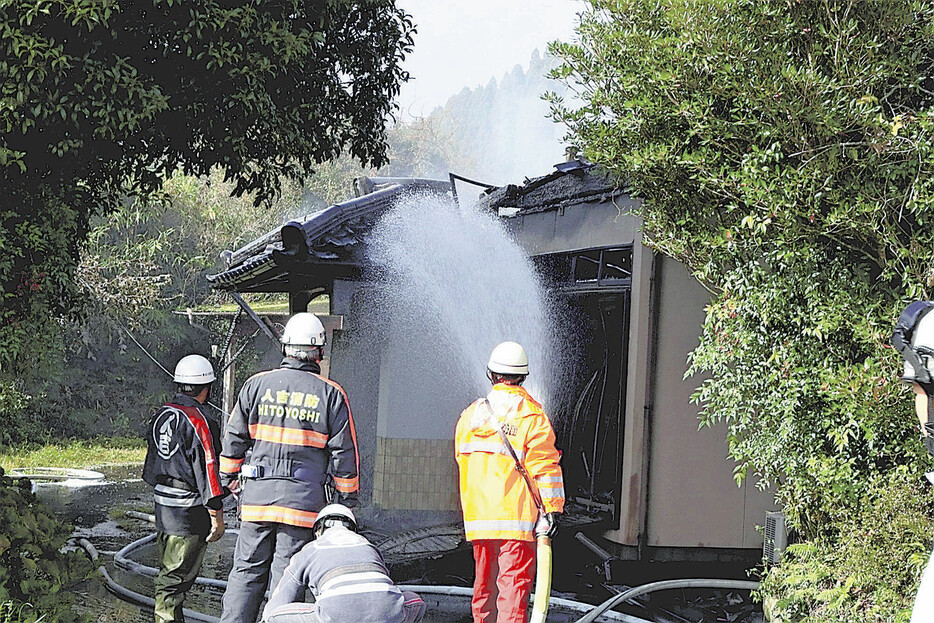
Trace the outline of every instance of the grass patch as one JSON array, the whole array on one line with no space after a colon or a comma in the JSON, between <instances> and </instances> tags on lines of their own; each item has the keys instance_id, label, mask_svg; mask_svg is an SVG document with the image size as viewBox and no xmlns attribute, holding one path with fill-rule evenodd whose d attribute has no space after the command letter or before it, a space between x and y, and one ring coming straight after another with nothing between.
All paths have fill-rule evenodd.
<instances>
[{"instance_id":1,"label":"grass patch","mask_svg":"<svg viewBox=\"0 0 934 623\"><path fill-rule=\"evenodd\" d=\"M289 307L288 296L253 301L245 299L251 308L258 314L270 313L271 314L289 314ZM330 313L330 303L328 295L322 295L317 297L309 303L307 311L317 314L325 315ZM239 311L239 307L235 302L231 302L209 307L198 307L196 311L225 312L234 312Z\"/></svg>"},{"instance_id":2,"label":"grass patch","mask_svg":"<svg viewBox=\"0 0 934 623\"><path fill-rule=\"evenodd\" d=\"M71 440L45 444L26 444L18 446L0 448L0 465L3 469L37 467L90 468L119 465L142 464L146 454L146 441L140 438L124 437L113 437L88 440Z\"/></svg>"}]
</instances>

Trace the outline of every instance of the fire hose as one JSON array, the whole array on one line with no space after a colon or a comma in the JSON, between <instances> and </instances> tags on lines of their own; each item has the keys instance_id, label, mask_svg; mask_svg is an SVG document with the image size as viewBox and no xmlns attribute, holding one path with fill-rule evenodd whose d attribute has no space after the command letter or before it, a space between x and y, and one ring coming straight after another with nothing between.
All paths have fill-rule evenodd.
<instances>
[{"instance_id":1,"label":"fire hose","mask_svg":"<svg viewBox=\"0 0 934 623\"><path fill-rule=\"evenodd\" d=\"M97 571L102 576L107 590L126 601L144 608L151 609L156 605L154 599L131 590L119 584L111 577L104 564L99 564L99 556L96 549L86 538L79 538L71 541L86 553L94 564L98 564ZM197 621L201 623L219 623L218 618L185 608L183 612L186 620Z\"/></svg>"},{"instance_id":2,"label":"fire hose","mask_svg":"<svg viewBox=\"0 0 934 623\"><path fill-rule=\"evenodd\" d=\"M100 562L97 550L86 538L74 538L69 541L84 551L97 567L97 571L102 577L107 590L122 600L148 610L154 607L154 599L120 585L109 573L104 564ZM153 577L159 570L130 560L129 556L136 550L150 543L156 536L152 534L132 542L120 550L114 557L115 565L129 572ZM474 592L468 587L437 585L408 585L399 585L399 589L429 595L442 595L470 598ZM569 610L584 613L593 612L594 606L572 600L560 598L553 598L548 601ZM625 623L650 623L644 620L612 611L599 612L603 619ZM185 608L184 613L187 620L203 623L218 623L218 618ZM226 589L227 581L199 576L195 581L196 584L219 589ZM129 511L127 515L147 520L151 515ZM538 601L539 591L547 587L537 587L533 602ZM550 592L550 572L547 588Z\"/></svg>"},{"instance_id":3,"label":"fire hose","mask_svg":"<svg viewBox=\"0 0 934 623\"><path fill-rule=\"evenodd\" d=\"M758 588L758 582L716 579L681 579L660 581L638 586L618 594L596 606L560 598L551 598L551 559L550 538L541 535L537 552L539 558L535 592L533 596L533 610L530 622L544 623L549 603L585 614L575 623L592 623L599 618L621 621L628 623L649 623L641 619L610 610L620 603L644 594L660 590L679 588L720 588L752 590ZM155 604L153 599L125 587L116 582L99 559L99 555L93 544L85 538L71 538L70 542L84 551L96 566L108 591L125 601L145 609L152 609ZM157 537L154 533L131 542L114 555L114 562L116 566L130 573L152 577L158 575L158 569L147 566L130 559L130 555L136 550L149 544ZM423 594L446 595L472 597L472 589L464 587L421 585L399 585L400 590L408 590ZM202 623L218 623L218 618L185 608L185 619ZM227 581L199 576L194 583L213 589L226 590ZM151 523L155 520L154 515L126 510L126 515ZM236 534L238 530L230 528L229 533Z\"/></svg>"}]
</instances>

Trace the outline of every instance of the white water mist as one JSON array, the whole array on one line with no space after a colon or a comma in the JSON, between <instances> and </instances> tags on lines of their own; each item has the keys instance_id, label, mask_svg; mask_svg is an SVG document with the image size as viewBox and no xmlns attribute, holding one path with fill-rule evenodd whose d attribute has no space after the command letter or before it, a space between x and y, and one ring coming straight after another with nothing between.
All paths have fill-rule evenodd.
<instances>
[{"instance_id":1,"label":"white water mist","mask_svg":"<svg viewBox=\"0 0 934 623\"><path fill-rule=\"evenodd\" d=\"M394 209L386 214L368 238L368 257L377 271L380 285L368 315L377 314L389 335L387 354L409 400L430 411L432 396L442 391L448 399L465 405L491 387L485 375L489 354L496 344L510 339L524 345L530 359L530 375L525 387L547 407L557 376L555 338L545 291L532 264L497 218L473 208L462 208L449 199L416 195L401 199Z\"/></svg>"}]
</instances>

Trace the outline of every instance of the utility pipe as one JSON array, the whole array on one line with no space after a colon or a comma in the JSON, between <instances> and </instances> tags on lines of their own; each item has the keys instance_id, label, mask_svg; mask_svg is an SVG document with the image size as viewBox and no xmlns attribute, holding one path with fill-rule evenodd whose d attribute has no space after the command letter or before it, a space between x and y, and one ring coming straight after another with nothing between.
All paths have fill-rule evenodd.
<instances>
[{"instance_id":1,"label":"utility pipe","mask_svg":"<svg viewBox=\"0 0 934 623\"><path fill-rule=\"evenodd\" d=\"M609 560L614 557L582 532L576 532L574 538L583 544L595 554L604 562Z\"/></svg>"},{"instance_id":2,"label":"utility pipe","mask_svg":"<svg viewBox=\"0 0 934 623\"><path fill-rule=\"evenodd\" d=\"M611 582L612 576L610 562L616 558L601 547L582 532L578 532L574 535L575 539L582 543L602 560L604 575L607 582Z\"/></svg>"},{"instance_id":3,"label":"utility pipe","mask_svg":"<svg viewBox=\"0 0 934 623\"><path fill-rule=\"evenodd\" d=\"M759 582L751 581L714 579L678 579L660 581L646 584L633 588L616 595L597 606L575 623L592 623L609 609L622 602L644 594L660 590L680 588L715 588L745 590L754 590L759 588Z\"/></svg>"}]
</instances>

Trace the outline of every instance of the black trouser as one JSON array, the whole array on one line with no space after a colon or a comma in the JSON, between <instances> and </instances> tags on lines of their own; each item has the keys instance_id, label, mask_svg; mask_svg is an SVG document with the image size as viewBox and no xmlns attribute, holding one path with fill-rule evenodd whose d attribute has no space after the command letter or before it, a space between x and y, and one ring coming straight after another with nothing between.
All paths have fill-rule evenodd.
<instances>
[{"instance_id":1,"label":"black trouser","mask_svg":"<svg viewBox=\"0 0 934 623\"><path fill-rule=\"evenodd\" d=\"M282 576L292 556L312 540L313 532L311 528L307 528L269 522L242 522L234 554L234 561L223 600L221 623L256 623L267 588L272 591Z\"/></svg>"}]
</instances>

